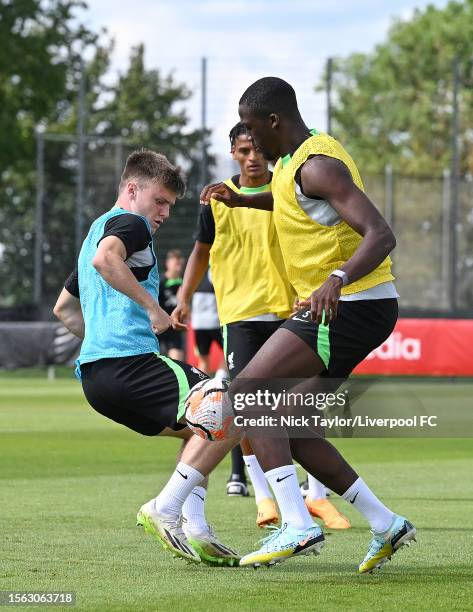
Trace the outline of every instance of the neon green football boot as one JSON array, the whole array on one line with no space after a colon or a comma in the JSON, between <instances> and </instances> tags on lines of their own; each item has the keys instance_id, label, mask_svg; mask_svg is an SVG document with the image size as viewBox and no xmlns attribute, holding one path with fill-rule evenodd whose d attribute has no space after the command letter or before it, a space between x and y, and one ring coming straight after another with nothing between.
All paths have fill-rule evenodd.
<instances>
[{"instance_id":1,"label":"neon green football boot","mask_svg":"<svg viewBox=\"0 0 473 612\"><path fill-rule=\"evenodd\" d=\"M183 529L188 541L204 563L211 566L239 566L240 555L225 545L221 543L213 531L212 527L208 525L205 530L203 530L198 533L195 532L191 533L184 518L183 523Z\"/></svg>"},{"instance_id":2,"label":"neon green football boot","mask_svg":"<svg viewBox=\"0 0 473 612\"><path fill-rule=\"evenodd\" d=\"M137 517L137 526L142 526L146 532L154 536L163 546L167 550L173 553L174 556L182 558L194 563L198 563L202 560L199 555L194 549L187 539L182 527L182 516L177 521L175 518L163 516L158 514L155 507L155 500L153 499L142 506L138 512Z\"/></svg>"}]
</instances>

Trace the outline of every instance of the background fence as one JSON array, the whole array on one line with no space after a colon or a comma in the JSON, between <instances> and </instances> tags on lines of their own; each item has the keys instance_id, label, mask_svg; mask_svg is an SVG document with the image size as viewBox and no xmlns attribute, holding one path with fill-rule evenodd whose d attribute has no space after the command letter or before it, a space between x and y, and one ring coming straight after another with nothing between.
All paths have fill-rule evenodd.
<instances>
[{"instance_id":1,"label":"background fence","mask_svg":"<svg viewBox=\"0 0 473 612\"><path fill-rule=\"evenodd\" d=\"M84 148L82 178L82 195L78 197L78 188L70 176L71 170L77 173L77 143L50 141L45 135L43 160L39 163L38 174L42 185L37 202L37 212L36 255L34 261L34 302L39 309L41 318L47 318L63 281L74 267L82 241L94 219L113 206L117 195L117 188L126 157L135 147L118 140L91 140ZM195 198L179 200L179 205L173 208L173 213L156 237L156 250L161 267L167 250L171 248L181 248L187 255L191 247L196 215L199 205Z\"/></svg>"},{"instance_id":2,"label":"background fence","mask_svg":"<svg viewBox=\"0 0 473 612\"><path fill-rule=\"evenodd\" d=\"M0 246L0 320L51 319L51 308L65 279L74 266L80 245L92 220L112 206L124 161L133 147L125 140L86 135L86 120L79 135L37 134L36 174L29 181L29 201L22 205L31 213L35 208L35 215L25 214L24 223L16 219L9 231L9 241ZM397 247L393 255L396 284L401 295L400 304L404 315L473 316L473 181L468 177L452 176L447 168L441 176L402 176L388 167L379 176L362 174L368 194L389 221L397 237ZM180 248L187 256L192 248L194 230L199 209L198 194L204 177L223 179L238 171L229 154L221 154L228 146L224 136L237 118L235 110L243 85L258 75L258 65L254 66L254 75L229 73L225 62L212 62L209 67L202 60L200 73L197 58L192 63L190 86L195 93L188 109L194 128L199 122L194 115L200 115L200 127L211 127L220 153L213 158L201 149L202 164L194 172L189 195L175 206L171 216L156 235L156 250L161 267L168 248ZM293 61L278 65L282 75L292 80L302 100L304 117L315 123L326 115L329 124L330 105L323 92L316 92L306 70L294 72ZM22 291L14 290L21 282ZM311 70L316 73L316 61Z\"/></svg>"},{"instance_id":3,"label":"background fence","mask_svg":"<svg viewBox=\"0 0 473 612\"><path fill-rule=\"evenodd\" d=\"M397 175L388 167L383 175L363 176L367 192L391 224L397 237L397 247L393 255L396 283L401 296L400 304L405 312L415 310L452 314L473 310L473 180L459 180L459 205L455 224L452 217L451 176L447 171L442 177L417 177ZM77 144L52 141L45 138L43 159L40 171L42 190L38 201L36 257L35 261L36 295L32 297L46 318L64 280L75 265L77 245L77 187L71 177L77 166ZM81 234L85 234L92 220L112 206L116 197L116 189L124 161L132 147L120 141L94 141L86 144L84 159L84 202ZM168 249L181 248L187 257L193 245L193 236L199 208L198 198L194 196L179 201L170 218L156 234L156 249L161 265ZM219 168L226 167L229 174L237 170L223 157L217 161Z\"/></svg>"}]
</instances>

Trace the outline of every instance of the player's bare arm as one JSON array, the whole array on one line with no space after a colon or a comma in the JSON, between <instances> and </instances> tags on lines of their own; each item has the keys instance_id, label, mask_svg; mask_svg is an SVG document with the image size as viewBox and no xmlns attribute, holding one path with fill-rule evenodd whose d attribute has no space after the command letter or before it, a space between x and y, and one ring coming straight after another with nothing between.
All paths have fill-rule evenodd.
<instances>
[{"instance_id":1,"label":"player's bare arm","mask_svg":"<svg viewBox=\"0 0 473 612\"><path fill-rule=\"evenodd\" d=\"M67 289L63 288L58 298L53 310L54 314L70 332L81 339L84 339L85 329L84 321L80 301L80 300L71 294Z\"/></svg>"},{"instance_id":2,"label":"player's bare arm","mask_svg":"<svg viewBox=\"0 0 473 612\"><path fill-rule=\"evenodd\" d=\"M212 198L213 199L224 204L230 208L244 207L270 211L273 211L273 198L271 192L267 192L252 194L243 194L235 192L228 187L224 182L207 185L202 191L200 197L200 203L207 206Z\"/></svg>"},{"instance_id":3,"label":"player's bare arm","mask_svg":"<svg viewBox=\"0 0 473 612\"><path fill-rule=\"evenodd\" d=\"M149 317L154 333L160 334L170 327L172 323L170 317L138 282L131 271L125 263L126 255L126 249L124 244L117 236L107 236L100 242L92 262L93 266L109 285L127 296L145 309Z\"/></svg>"},{"instance_id":4,"label":"player's bare arm","mask_svg":"<svg viewBox=\"0 0 473 612\"><path fill-rule=\"evenodd\" d=\"M190 301L196 289L202 280L207 270L209 263L211 244L207 244L199 241L196 241L193 249L186 266L182 285L177 296L177 305L171 315L173 326L182 325L188 320L190 312Z\"/></svg>"},{"instance_id":5,"label":"player's bare arm","mask_svg":"<svg viewBox=\"0 0 473 612\"><path fill-rule=\"evenodd\" d=\"M308 197L326 199L345 222L364 238L353 255L340 269L347 274L349 283L353 282L369 273L379 266L394 248L396 244L394 235L384 218L367 196L354 183L350 173L344 164L338 160L322 156L315 156L307 161L302 168L300 176L302 191ZM335 319L343 280L331 275L322 286L310 296L311 318L320 324L324 310L326 314L326 322Z\"/></svg>"}]
</instances>

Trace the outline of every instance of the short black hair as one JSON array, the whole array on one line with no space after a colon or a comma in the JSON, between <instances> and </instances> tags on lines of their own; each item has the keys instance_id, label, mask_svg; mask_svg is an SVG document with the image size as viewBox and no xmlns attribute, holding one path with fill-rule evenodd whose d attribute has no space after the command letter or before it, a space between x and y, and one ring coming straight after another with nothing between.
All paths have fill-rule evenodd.
<instances>
[{"instance_id":1,"label":"short black hair","mask_svg":"<svg viewBox=\"0 0 473 612\"><path fill-rule=\"evenodd\" d=\"M256 81L246 89L240 99L239 104L248 108L251 113L260 116L266 116L272 113L282 113L291 116L293 116L299 113L297 103L296 95L294 90L291 85L282 79L275 77L265 77Z\"/></svg>"},{"instance_id":2,"label":"short black hair","mask_svg":"<svg viewBox=\"0 0 473 612\"><path fill-rule=\"evenodd\" d=\"M245 125L241 122L239 122L230 130L229 135L229 139L232 147L235 143L237 138L242 135L246 135L250 137L251 137L251 135L249 131Z\"/></svg>"}]
</instances>

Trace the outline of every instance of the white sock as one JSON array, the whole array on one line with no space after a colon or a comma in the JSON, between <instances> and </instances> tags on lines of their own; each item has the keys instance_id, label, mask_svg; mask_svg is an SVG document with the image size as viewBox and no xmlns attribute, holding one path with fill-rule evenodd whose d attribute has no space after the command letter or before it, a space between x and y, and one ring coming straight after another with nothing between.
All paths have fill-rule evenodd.
<instances>
[{"instance_id":1,"label":"white sock","mask_svg":"<svg viewBox=\"0 0 473 612\"><path fill-rule=\"evenodd\" d=\"M322 499L326 499L326 487L319 481L314 477L308 473L308 492L307 497L313 500Z\"/></svg>"},{"instance_id":2,"label":"white sock","mask_svg":"<svg viewBox=\"0 0 473 612\"><path fill-rule=\"evenodd\" d=\"M190 466L183 463L179 462L172 476L159 494L155 499L155 505L157 513L172 516L177 519L182 511L182 507L186 499L193 489L203 480L204 476L199 472Z\"/></svg>"},{"instance_id":3,"label":"white sock","mask_svg":"<svg viewBox=\"0 0 473 612\"><path fill-rule=\"evenodd\" d=\"M257 504L264 498L271 498L273 497L268 485L265 475L255 455L244 455L243 458L249 474L253 487L255 495L255 500Z\"/></svg>"},{"instance_id":4,"label":"white sock","mask_svg":"<svg viewBox=\"0 0 473 612\"><path fill-rule=\"evenodd\" d=\"M295 466L291 464L273 469L265 473L266 478L271 486L280 509L282 523L286 523L299 529L305 529L314 525L314 523L310 515L302 497L299 486Z\"/></svg>"},{"instance_id":5,"label":"white sock","mask_svg":"<svg viewBox=\"0 0 473 612\"><path fill-rule=\"evenodd\" d=\"M353 505L368 521L373 531L380 533L385 532L391 525L393 518L393 512L388 509L374 494L365 483L362 478L358 478L342 496L347 501Z\"/></svg>"},{"instance_id":6,"label":"white sock","mask_svg":"<svg viewBox=\"0 0 473 612\"><path fill-rule=\"evenodd\" d=\"M186 528L193 534L199 534L206 530L208 526L205 516L205 509L206 489L200 486L195 486L186 499L183 505L182 510L183 517L186 519Z\"/></svg>"}]
</instances>

